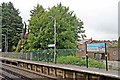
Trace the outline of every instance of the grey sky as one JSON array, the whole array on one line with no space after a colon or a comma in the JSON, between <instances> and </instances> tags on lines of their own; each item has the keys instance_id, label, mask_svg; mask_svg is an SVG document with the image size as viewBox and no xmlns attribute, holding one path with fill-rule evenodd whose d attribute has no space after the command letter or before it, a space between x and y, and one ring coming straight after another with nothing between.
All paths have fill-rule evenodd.
<instances>
[{"instance_id":1,"label":"grey sky","mask_svg":"<svg viewBox=\"0 0 120 80\"><path fill-rule=\"evenodd\" d=\"M84 26L86 31L87 38L99 39L106 40L111 39L109 40L117 39L118 37L118 1L120 0L70 0L72 1L68 0L1 0L0 1L1 4L3 1L5 2L7 2L11 1L17 9L19 9L21 13L20 15L21 15L24 21L26 21L30 18L29 14L30 16L30 10L32 10L34 6L36 6L37 3L41 4L45 8L51 7L61 2L63 5L69 7L71 11L75 11L74 12L77 16L79 18L84 22Z\"/></svg>"}]
</instances>

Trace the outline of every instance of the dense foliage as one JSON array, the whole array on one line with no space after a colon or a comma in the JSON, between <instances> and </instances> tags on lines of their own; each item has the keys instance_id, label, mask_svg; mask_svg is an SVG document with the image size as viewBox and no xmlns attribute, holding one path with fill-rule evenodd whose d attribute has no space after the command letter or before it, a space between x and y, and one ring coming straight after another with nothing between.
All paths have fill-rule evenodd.
<instances>
[{"instance_id":1,"label":"dense foliage","mask_svg":"<svg viewBox=\"0 0 120 80\"><path fill-rule=\"evenodd\" d=\"M36 7L32 10L31 11L31 19L29 21L29 27L30 31L28 36L28 40L26 41L24 45L25 45L24 49L25 51L29 51L43 49L48 49L48 45L54 43L54 36L53 38L54 32L54 23L56 19L56 45L57 49L74 49L76 48L76 44L78 37L83 37L84 39L85 35L86 34L82 34L82 35L80 34L85 32L83 25L82 27L83 23L80 19L77 18L75 14L73 14L73 11L69 11L69 7L62 6L61 2L60 4L57 5L52 7L53 8L48 8L48 10L45 9L40 5L38 3L37 7Z\"/></svg>"},{"instance_id":2,"label":"dense foliage","mask_svg":"<svg viewBox=\"0 0 120 80\"><path fill-rule=\"evenodd\" d=\"M74 56L61 56L63 57L58 57L57 59L57 63L64 64L69 64L81 66L86 66L86 59L79 58ZM88 65L89 67L100 68L104 68L105 67L104 63L99 63L97 60L89 58L88 62L89 60Z\"/></svg>"},{"instance_id":3,"label":"dense foliage","mask_svg":"<svg viewBox=\"0 0 120 80\"><path fill-rule=\"evenodd\" d=\"M5 35L4 37L3 35L2 40L2 49L5 50L5 37L6 36L6 41L7 45L6 46L8 46L8 51L13 51L13 47L16 47L20 38L21 32L22 34L22 30L23 24L22 23L22 19L19 15L19 13L20 13L18 9L14 8L14 6L11 2L5 3L3 1L2 6L2 34Z\"/></svg>"}]
</instances>

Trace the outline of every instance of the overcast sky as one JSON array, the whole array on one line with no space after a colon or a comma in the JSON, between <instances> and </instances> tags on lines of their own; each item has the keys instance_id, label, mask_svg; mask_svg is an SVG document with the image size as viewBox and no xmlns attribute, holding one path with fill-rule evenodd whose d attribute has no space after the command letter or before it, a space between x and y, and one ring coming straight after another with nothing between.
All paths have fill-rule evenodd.
<instances>
[{"instance_id":1,"label":"overcast sky","mask_svg":"<svg viewBox=\"0 0 120 80\"><path fill-rule=\"evenodd\" d=\"M43 5L43 7L47 9L48 7L52 7L58 3L60 3L60 2L65 6L69 7L71 11L75 11L74 12L77 16L79 18L84 22L84 27L86 31L87 38L91 38L92 37L93 39L102 40L113 40L118 38L118 1L120 0L0 0L0 3L4 2L8 2L11 1L14 5L15 8L19 9L20 13L21 12L20 14L25 22L26 21L29 19L30 19L30 10L32 10L37 4L38 3L42 5Z\"/></svg>"}]
</instances>

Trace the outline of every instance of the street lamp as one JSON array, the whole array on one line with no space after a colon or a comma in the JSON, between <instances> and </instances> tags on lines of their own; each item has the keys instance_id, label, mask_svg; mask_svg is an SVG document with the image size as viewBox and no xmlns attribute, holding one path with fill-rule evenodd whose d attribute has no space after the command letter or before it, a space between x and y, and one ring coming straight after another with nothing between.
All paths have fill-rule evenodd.
<instances>
[{"instance_id":1,"label":"street lamp","mask_svg":"<svg viewBox=\"0 0 120 80\"><path fill-rule=\"evenodd\" d=\"M6 42L7 47L5 48L7 48L6 51L7 53L8 49L8 32L9 30L7 28L7 35L6 39L7 37Z\"/></svg>"},{"instance_id":2,"label":"street lamp","mask_svg":"<svg viewBox=\"0 0 120 80\"><path fill-rule=\"evenodd\" d=\"M6 53L8 50L8 42L9 44L8 39L8 31L12 31L7 28L2 28L5 29L6 29L7 33L5 36L6 36L5 41L6 39ZM2 35L4 35L3 33Z\"/></svg>"},{"instance_id":3,"label":"street lamp","mask_svg":"<svg viewBox=\"0 0 120 80\"><path fill-rule=\"evenodd\" d=\"M56 21L55 17L51 16L48 16L54 19L54 62L56 65Z\"/></svg>"},{"instance_id":4,"label":"street lamp","mask_svg":"<svg viewBox=\"0 0 120 80\"><path fill-rule=\"evenodd\" d=\"M2 36L5 36L5 52L7 52L7 44L6 35L2 34Z\"/></svg>"}]
</instances>

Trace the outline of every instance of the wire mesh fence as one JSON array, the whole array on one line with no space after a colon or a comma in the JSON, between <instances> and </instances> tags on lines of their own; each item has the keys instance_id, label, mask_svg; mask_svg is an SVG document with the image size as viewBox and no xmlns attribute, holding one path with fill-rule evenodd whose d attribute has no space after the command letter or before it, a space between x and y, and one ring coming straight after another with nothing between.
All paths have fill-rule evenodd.
<instances>
[{"instance_id":1,"label":"wire mesh fence","mask_svg":"<svg viewBox=\"0 0 120 80\"><path fill-rule=\"evenodd\" d=\"M49 49L47 50L43 50L33 51L32 54L32 60L35 61L42 61L49 62L53 62L54 57L54 53L53 49ZM57 59L58 57L67 56L75 56L77 50L75 49L57 49L56 52L57 54L56 55Z\"/></svg>"},{"instance_id":2,"label":"wire mesh fence","mask_svg":"<svg viewBox=\"0 0 120 80\"><path fill-rule=\"evenodd\" d=\"M52 62L54 57L54 53L53 49L48 49L46 50L35 50L31 52L27 53L22 53L8 52L1 52L0 54L2 54L1 57L15 58L19 59L23 59L35 61L43 61L47 62L45 61L49 62L47 61ZM57 56L57 57L68 56L75 56L77 51L76 49L58 49L56 50Z\"/></svg>"},{"instance_id":3,"label":"wire mesh fence","mask_svg":"<svg viewBox=\"0 0 120 80\"><path fill-rule=\"evenodd\" d=\"M1 53L1 57L11 58L15 58L20 59L30 60L31 54L29 53L25 54L21 53L9 52L1 52L0 55Z\"/></svg>"},{"instance_id":4,"label":"wire mesh fence","mask_svg":"<svg viewBox=\"0 0 120 80\"><path fill-rule=\"evenodd\" d=\"M54 50L52 49L47 49L45 50L35 50L31 52L27 53L20 53L10 52L0 53L1 55L2 53L2 57L14 58L27 60L38 61L47 62L54 63ZM60 64L67 64L81 66L86 67L86 58L79 57L76 55L79 51L76 49L56 49L56 62ZM105 65L104 61L98 60L94 58L89 58L88 61L88 66L94 68L105 69Z\"/></svg>"}]
</instances>

